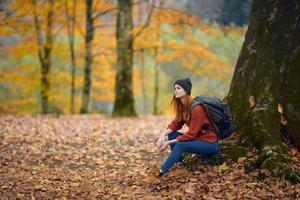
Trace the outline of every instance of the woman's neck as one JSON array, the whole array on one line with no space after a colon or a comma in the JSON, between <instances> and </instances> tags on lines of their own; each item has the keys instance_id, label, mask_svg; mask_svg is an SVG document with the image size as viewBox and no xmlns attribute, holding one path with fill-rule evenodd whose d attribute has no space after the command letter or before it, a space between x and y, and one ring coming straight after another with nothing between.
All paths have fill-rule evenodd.
<instances>
[{"instance_id":1,"label":"woman's neck","mask_svg":"<svg viewBox=\"0 0 300 200\"><path fill-rule=\"evenodd\" d=\"M185 102L185 97L181 97L183 98L180 98L180 100L182 103L183 105Z\"/></svg>"}]
</instances>

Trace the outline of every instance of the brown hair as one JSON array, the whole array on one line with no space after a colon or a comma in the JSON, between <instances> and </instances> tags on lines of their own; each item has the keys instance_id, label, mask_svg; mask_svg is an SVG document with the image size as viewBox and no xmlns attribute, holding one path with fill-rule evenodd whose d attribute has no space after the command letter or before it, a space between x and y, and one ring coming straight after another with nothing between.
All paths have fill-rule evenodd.
<instances>
[{"instance_id":1,"label":"brown hair","mask_svg":"<svg viewBox=\"0 0 300 200\"><path fill-rule=\"evenodd\" d=\"M175 97L175 95L173 95L173 97L171 101L171 104L176 114L175 120L180 121L184 120L182 121L186 122L189 121L191 117L191 113L190 108L193 98L191 96L187 95L183 98L185 98L184 104L182 103L180 99Z\"/></svg>"}]
</instances>

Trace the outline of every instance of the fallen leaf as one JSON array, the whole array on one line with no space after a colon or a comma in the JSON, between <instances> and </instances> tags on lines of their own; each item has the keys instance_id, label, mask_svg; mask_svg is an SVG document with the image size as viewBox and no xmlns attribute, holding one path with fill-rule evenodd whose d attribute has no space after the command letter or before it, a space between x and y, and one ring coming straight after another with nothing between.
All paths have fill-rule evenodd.
<instances>
[{"instance_id":1,"label":"fallen leaf","mask_svg":"<svg viewBox=\"0 0 300 200\"><path fill-rule=\"evenodd\" d=\"M158 178L153 175L151 175L147 177L142 180L143 182L148 184L159 183L160 181Z\"/></svg>"},{"instance_id":2,"label":"fallen leaf","mask_svg":"<svg viewBox=\"0 0 300 200\"><path fill-rule=\"evenodd\" d=\"M218 172L222 173L223 172L229 169L226 163L224 162L222 165L218 166Z\"/></svg>"}]
</instances>

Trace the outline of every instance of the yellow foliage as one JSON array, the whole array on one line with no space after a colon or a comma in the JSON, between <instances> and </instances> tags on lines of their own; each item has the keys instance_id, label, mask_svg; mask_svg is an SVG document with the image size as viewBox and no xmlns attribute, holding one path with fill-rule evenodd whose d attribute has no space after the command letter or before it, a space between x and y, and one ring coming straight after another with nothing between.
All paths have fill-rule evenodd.
<instances>
[{"instance_id":1,"label":"yellow foliage","mask_svg":"<svg viewBox=\"0 0 300 200\"><path fill-rule=\"evenodd\" d=\"M140 68L133 68L133 89L135 95L140 95L142 91L142 80L146 85L146 89L150 91L147 98L152 98L153 88L153 63L160 66L160 62L171 62L175 60L180 62L182 67L197 75L213 78L226 82L234 70L233 62L226 58L222 58L211 50L208 42L200 39L191 29L199 31L218 40L224 38L224 34L231 34L238 36L245 32L245 28L223 27L216 24L208 24L201 21L198 17L192 16L178 10L165 8L155 8L147 28L140 19L150 10L150 4L142 3L133 7L134 21L140 23L133 28L131 33L134 35L143 29L142 33L134 40L134 55L140 54L140 49L145 49L145 53L134 57L142 57L148 63L144 63L144 78ZM35 9L31 0L24 0L20 1L12 1L7 4L9 9L15 14L4 18L0 12L0 34L11 39L17 38L4 48L8 55L8 63L14 63L15 67L7 68L3 67L0 72L1 82L9 84L9 90L12 95L18 95L20 105L16 100L11 103L4 103L5 110L16 111L34 111L34 106L39 108L38 103L39 99L36 94L40 89L40 65L38 55L37 37L34 25L34 11L36 11L43 36L43 46L45 42L46 15L49 10L49 4L45 1L38 1ZM116 48L117 44L116 37L116 27L107 25L116 23L116 16L94 18L94 24L96 25L94 39L92 44L93 62L91 69L92 79L91 97L95 100L113 102L116 71L113 67L117 62ZM67 31L68 20L65 15L65 1L54 1L53 32L53 43L50 76L50 101L58 105L65 112L69 113L70 105L71 65ZM84 41L86 20L85 15L86 1L76 1L75 51L76 61L76 67L75 88L80 91L83 85L83 70L85 63L85 45ZM94 1L93 10L93 16L104 11L112 9L117 6L113 1L107 0ZM75 96L75 107L78 113L80 108L81 94ZM172 108L164 108L161 112L168 115L172 112ZM68 8L71 14L73 1L68 1Z\"/></svg>"}]
</instances>

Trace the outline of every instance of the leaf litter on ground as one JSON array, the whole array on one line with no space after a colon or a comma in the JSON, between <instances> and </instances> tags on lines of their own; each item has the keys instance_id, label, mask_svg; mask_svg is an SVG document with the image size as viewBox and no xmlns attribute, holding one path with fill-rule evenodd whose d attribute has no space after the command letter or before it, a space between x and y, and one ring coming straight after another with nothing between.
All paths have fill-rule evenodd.
<instances>
[{"instance_id":1,"label":"leaf litter on ground","mask_svg":"<svg viewBox=\"0 0 300 200\"><path fill-rule=\"evenodd\" d=\"M258 169L248 174L245 173L245 164L248 160L253 159L253 153L249 152L250 157L240 157L237 162L227 162L217 166L206 165L199 163L193 171L189 171L181 165L177 165L167 174L162 177L157 177L159 167L168 154L169 150L163 153L158 153L155 146L155 139L172 118L161 116L145 116L129 118L123 117L112 118L104 115L65 115L57 116L27 115L23 116L15 115L0 115L0 199L295 199L300 198L300 184L293 185L288 181L272 176L270 172L262 169ZM294 149L290 150L294 169L300 170L300 154ZM252 177L262 177L259 181Z\"/></svg>"}]
</instances>

